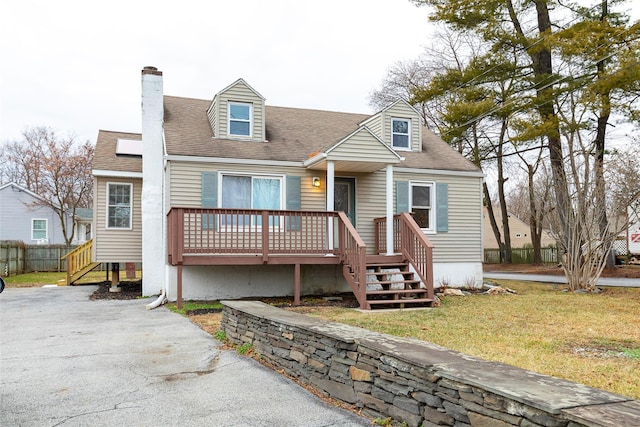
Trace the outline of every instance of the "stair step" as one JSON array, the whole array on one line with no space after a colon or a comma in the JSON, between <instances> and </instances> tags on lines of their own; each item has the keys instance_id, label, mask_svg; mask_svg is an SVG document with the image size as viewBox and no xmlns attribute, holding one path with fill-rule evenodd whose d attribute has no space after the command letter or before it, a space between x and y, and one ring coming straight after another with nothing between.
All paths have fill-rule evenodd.
<instances>
[{"instance_id":1,"label":"stair step","mask_svg":"<svg viewBox=\"0 0 640 427\"><path fill-rule=\"evenodd\" d=\"M395 268L408 267L408 263L406 262L397 262L393 263L370 263L366 264L366 268L368 269L381 268Z\"/></svg>"},{"instance_id":2,"label":"stair step","mask_svg":"<svg viewBox=\"0 0 640 427\"><path fill-rule=\"evenodd\" d=\"M382 285L405 284L410 284L408 285L416 284L420 284L421 282L420 280L412 279L408 280L401 280L395 281L391 280L383 281L367 281L367 285Z\"/></svg>"},{"instance_id":3,"label":"stair step","mask_svg":"<svg viewBox=\"0 0 640 427\"><path fill-rule=\"evenodd\" d=\"M366 294L369 295L383 295L406 294L427 293L427 289L423 288L416 289L405 289L385 290L381 290L367 291Z\"/></svg>"},{"instance_id":4,"label":"stair step","mask_svg":"<svg viewBox=\"0 0 640 427\"><path fill-rule=\"evenodd\" d=\"M414 274L414 272L406 270L402 271L396 271L386 270L384 271L379 271L367 272L368 275L372 275L381 276L393 274L412 275Z\"/></svg>"},{"instance_id":5,"label":"stair step","mask_svg":"<svg viewBox=\"0 0 640 427\"><path fill-rule=\"evenodd\" d=\"M393 300L395 299L372 300L367 300L368 304L373 307L375 305L380 306L385 305L400 304L404 305L411 304L432 304L434 299L423 298L418 299L401 299Z\"/></svg>"}]
</instances>

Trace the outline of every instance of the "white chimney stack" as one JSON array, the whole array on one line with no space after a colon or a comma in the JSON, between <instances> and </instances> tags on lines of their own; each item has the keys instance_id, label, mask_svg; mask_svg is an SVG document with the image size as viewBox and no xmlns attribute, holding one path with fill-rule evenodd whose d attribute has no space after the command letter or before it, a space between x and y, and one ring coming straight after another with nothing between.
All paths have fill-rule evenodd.
<instances>
[{"instance_id":1,"label":"white chimney stack","mask_svg":"<svg viewBox=\"0 0 640 427\"><path fill-rule=\"evenodd\" d=\"M143 180L141 198L142 226L142 275L143 281L142 292L144 296L153 295L162 289L166 290L165 275L166 246L164 240L166 233L164 223L165 216L163 198L163 191L164 179L163 175L164 143L163 121L164 117L162 72L154 67L143 67L142 72L142 112Z\"/></svg>"}]
</instances>

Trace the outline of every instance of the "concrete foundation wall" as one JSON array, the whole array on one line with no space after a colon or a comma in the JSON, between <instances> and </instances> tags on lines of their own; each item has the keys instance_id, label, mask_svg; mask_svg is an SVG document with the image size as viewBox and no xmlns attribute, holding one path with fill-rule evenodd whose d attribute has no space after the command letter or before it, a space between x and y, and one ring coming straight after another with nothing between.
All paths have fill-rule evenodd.
<instances>
[{"instance_id":1,"label":"concrete foundation wall","mask_svg":"<svg viewBox=\"0 0 640 427\"><path fill-rule=\"evenodd\" d=\"M423 341L380 334L363 329L326 321L251 301L224 301L222 328L231 342L237 344L249 343L261 358L324 395L353 405L372 418L391 418L410 427L454 426L459 427L506 427L510 426L531 427L626 426L637 425L640 418L640 401L635 400L564 380L539 374L504 364L482 360Z\"/></svg>"},{"instance_id":2,"label":"concrete foundation wall","mask_svg":"<svg viewBox=\"0 0 640 427\"><path fill-rule=\"evenodd\" d=\"M256 265L254 266L183 266L183 299L188 300L212 300L254 297L294 296L294 265ZM342 274L342 265L301 265L301 295L326 295L344 292L352 292ZM459 287L482 284L482 263L434 263L434 286L438 287L445 283L449 286ZM168 299L175 302L177 293L177 267L167 266ZM159 292L160 286L153 284L145 287L145 295L153 295Z\"/></svg>"},{"instance_id":3,"label":"concrete foundation wall","mask_svg":"<svg viewBox=\"0 0 640 427\"><path fill-rule=\"evenodd\" d=\"M188 300L206 300L235 299L253 297L294 296L294 265L261 265L257 266L183 266L183 299ZM301 295L324 295L351 291L342 274L342 265L301 265ZM177 268L168 266L168 275L169 285L168 300L176 301L177 289Z\"/></svg>"},{"instance_id":4,"label":"concrete foundation wall","mask_svg":"<svg viewBox=\"0 0 640 427\"><path fill-rule=\"evenodd\" d=\"M483 267L481 262L449 262L445 263L441 262L433 264L434 274L434 287L436 288L445 285L449 287L464 287L481 286L483 278Z\"/></svg>"}]
</instances>

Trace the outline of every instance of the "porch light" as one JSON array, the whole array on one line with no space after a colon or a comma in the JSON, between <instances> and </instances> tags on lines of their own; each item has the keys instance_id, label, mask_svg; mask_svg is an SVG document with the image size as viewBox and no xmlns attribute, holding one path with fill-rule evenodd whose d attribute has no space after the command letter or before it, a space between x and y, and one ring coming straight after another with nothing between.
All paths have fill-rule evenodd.
<instances>
[{"instance_id":1,"label":"porch light","mask_svg":"<svg viewBox=\"0 0 640 427\"><path fill-rule=\"evenodd\" d=\"M313 177L312 180L312 185L315 187L320 187L321 185L321 181L320 177Z\"/></svg>"}]
</instances>

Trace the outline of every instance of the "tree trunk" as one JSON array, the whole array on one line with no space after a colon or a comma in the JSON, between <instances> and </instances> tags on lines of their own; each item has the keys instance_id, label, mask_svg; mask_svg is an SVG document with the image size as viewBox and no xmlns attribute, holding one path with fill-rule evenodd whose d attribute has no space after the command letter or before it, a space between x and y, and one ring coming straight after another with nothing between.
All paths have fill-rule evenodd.
<instances>
[{"instance_id":1,"label":"tree trunk","mask_svg":"<svg viewBox=\"0 0 640 427\"><path fill-rule=\"evenodd\" d=\"M489 192L486 182L483 182L483 188L485 203L486 208L487 206L487 214L489 218L490 224L498 245L500 256L500 264L504 261L503 257L504 251L504 244L502 240L500 231L496 221L492 203Z\"/></svg>"},{"instance_id":2,"label":"tree trunk","mask_svg":"<svg viewBox=\"0 0 640 427\"><path fill-rule=\"evenodd\" d=\"M606 130L611 111L610 94L610 90L604 90L600 95L600 100L601 104L597 122L597 129L595 143L595 180L596 202L597 211L599 216L598 223L601 241L608 241L609 228L607 214L606 191L604 173L604 158L606 143ZM612 250L608 250L605 260L605 269L613 269L615 266L615 258ZM597 63L597 71L599 80L606 72L606 66L604 58ZM602 1L602 8L601 21L606 21L608 14L608 9L607 0Z\"/></svg>"},{"instance_id":3,"label":"tree trunk","mask_svg":"<svg viewBox=\"0 0 640 427\"><path fill-rule=\"evenodd\" d=\"M512 254L512 250L510 237L509 214L508 212L504 188L504 184L509 179L504 177L503 150L504 145L503 143L507 128L507 121L503 119L499 142L497 149L497 162L498 184L498 194L501 211L504 237L504 258L503 262L509 264L513 263Z\"/></svg>"},{"instance_id":4,"label":"tree trunk","mask_svg":"<svg viewBox=\"0 0 640 427\"><path fill-rule=\"evenodd\" d=\"M533 260L534 264L542 264L541 243L541 237L542 225L538 221L538 212L536 204L536 199L534 189L534 180L535 170L532 165L527 165L528 171L528 190L530 210L530 219L529 217L530 232L533 250Z\"/></svg>"}]
</instances>

